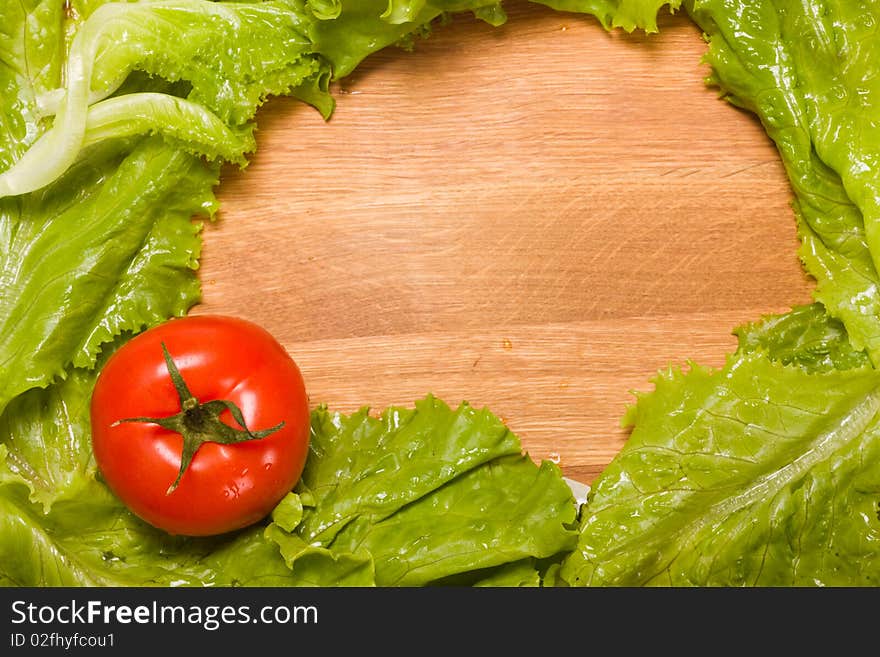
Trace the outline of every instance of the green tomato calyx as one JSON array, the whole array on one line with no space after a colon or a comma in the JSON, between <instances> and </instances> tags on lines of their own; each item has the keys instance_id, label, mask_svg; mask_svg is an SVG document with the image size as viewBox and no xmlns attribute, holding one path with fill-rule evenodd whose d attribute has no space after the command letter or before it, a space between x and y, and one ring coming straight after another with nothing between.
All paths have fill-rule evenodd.
<instances>
[{"instance_id":1,"label":"green tomato calyx","mask_svg":"<svg viewBox=\"0 0 880 657\"><path fill-rule=\"evenodd\" d=\"M166 496L175 490L197 451L203 443L210 442L225 444L233 444L265 438L285 426L283 421L271 428L257 431L252 431L247 427L241 409L233 402L226 400L216 400L201 402L192 394L163 342L162 347L166 365L180 401L181 411L174 415L166 417L137 417L121 419L113 423L113 426L128 422L152 423L180 434L183 438L183 444L180 467L176 478L166 491ZM220 420L220 415L228 409L240 429L234 427Z\"/></svg>"}]
</instances>

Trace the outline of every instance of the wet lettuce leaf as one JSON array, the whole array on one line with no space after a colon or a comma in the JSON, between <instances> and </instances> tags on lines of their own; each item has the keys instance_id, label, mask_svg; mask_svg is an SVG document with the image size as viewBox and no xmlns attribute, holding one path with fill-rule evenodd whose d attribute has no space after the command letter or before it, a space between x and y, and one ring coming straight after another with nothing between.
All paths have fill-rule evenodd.
<instances>
[{"instance_id":1,"label":"wet lettuce leaf","mask_svg":"<svg viewBox=\"0 0 880 657\"><path fill-rule=\"evenodd\" d=\"M802 245L800 255L808 271L818 280L816 299L824 304L830 314L843 322L856 349L866 349L876 364L880 350L880 300L877 264L880 259L876 204L877 170L880 135L870 115L880 93L877 74L880 69L880 50L871 36L880 17L880 6L856 0L840 3L817 0L785 5L756 1L710 0L686 5L692 17L708 34L710 46L707 58L713 69L712 80L732 103L756 113L779 150L795 194L794 203Z\"/></svg>"},{"instance_id":2,"label":"wet lettuce leaf","mask_svg":"<svg viewBox=\"0 0 880 657\"><path fill-rule=\"evenodd\" d=\"M124 586L283 585L289 581L289 572L275 548L262 538L262 527L254 527L234 535L207 540L199 540L171 537L148 526L129 513L104 485L93 479L80 479L77 494L56 500L48 513L28 499L28 485L6 471L0 473L0 584L20 586Z\"/></svg>"},{"instance_id":3,"label":"wet lettuce leaf","mask_svg":"<svg viewBox=\"0 0 880 657\"><path fill-rule=\"evenodd\" d=\"M527 559L518 562L514 562L498 568L477 581L472 585L478 587L535 587L542 586L543 582L540 571L532 559Z\"/></svg>"},{"instance_id":4,"label":"wet lettuce leaf","mask_svg":"<svg viewBox=\"0 0 880 657\"><path fill-rule=\"evenodd\" d=\"M57 86L60 80L65 44L63 3L51 0L23 0L19 2L0 2L0 75L0 170L7 169L35 139L41 129L39 117L35 111L37 95Z\"/></svg>"},{"instance_id":5,"label":"wet lettuce leaf","mask_svg":"<svg viewBox=\"0 0 880 657\"><path fill-rule=\"evenodd\" d=\"M870 360L864 350L855 350L842 323L829 316L821 304L815 303L809 305L797 307L787 313L765 317L761 320L737 328L734 332L739 342L739 351L743 353L762 351L771 359L786 364L797 364L809 371L845 370L870 366Z\"/></svg>"},{"instance_id":6,"label":"wet lettuce leaf","mask_svg":"<svg viewBox=\"0 0 880 657\"><path fill-rule=\"evenodd\" d=\"M571 585L709 585L731 586L876 585L880 579L880 523L877 504L880 497L880 374L871 367L815 372L773 361L760 351L733 355L725 367L716 372L697 367L686 373L670 369L655 380L656 391L641 396L626 418L635 427L626 446L594 483L582 513L579 546L566 560L559 574Z\"/></svg>"},{"instance_id":7,"label":"wet lettuce leaf","mask_svg":"<svg viewBox=\"0 0 880 657\"><path fill-rule=\"evenodd\" d=\"M113 148L92 154L88 161L74 167L63 179L43 192L0 200L0 233L5 237L0 255L0 277L5 291L0 299L0 411L16 396L33 387L43 387L64 374L68 365L91 366L101 345L123 331L135 331L186 311L198 300L199 286L195 274L200 247L199 224L190 220L196 214L211 214L216 206L212 189L217 181L217 171L189 154L173 149L154 137L140 142L128 152ZM71 230L82 221L88 221L88 230Z\"/></svg>"},{"instance_id":8,"label":"wet lettuce leaf","mask_svg":"<svg viewBox=\"0 0 880 657\"><path fill-rule=\"evenodd\" d=\"M415 37L429 34L433 23L453 13L469 11L489 24L497 26L505 22L506 16L499 0L321 0L321 2L306 2L306 8L316 20L310 27L309 34L317 51L332 65L334 78L341 78L350 74L360 62L369 55L396 43L411 49Z\"/></svg>"},{"instance_id":9,"label":"wet lettuce leaf","mask_svg":"<svg viewBox=\"0 0 880 657\"><path fill-rule=\"evenodd\" d=\"M380 522L360 516L343 529L330 547L345 553L366 549L373 555L378 583L385 586L416 586L474 570L503 566L529 557L547 559L566 554L574 548L577 539L575 502L556 465L547 460L537 467L525 454L500 458L472 470Z\"/></svg>"},{"instance_id":10,"label":"wet lettuce leaf","mask_svg":"<svg viewBox=\"0 0 880 657\"><path fill-rule=\"evenodd\" d=\"M169 132L176 144L200 155L245 163L244 153L254 149L248 123L267 96L290 93L311 77L323 75L327 67L312 51L303 10L292 2L225 3L202 0L154 0L147 2L102 4L78 25L63 60L63 74L56 87L35 95L35 110L43 116L54 116L52 123L10 168L0 173L0 197L20 195L43 188L58 179L91 143L110 138L153 132ZM186 99L170 99L162 95L132 93L108 100L135 70L173 82L184 80L190 85Z\"/></svg>"},{"instance_id":11,"label":"wet lettuce leaf","mask_svg":"<svg viewBox=\"0 0 880 657\"><path fill-rule=\"evenodd\" d=\"M320 409L314 415L308 465L303 474L298 488L316 508L303 519L299 532L307 543L329 544L341 529L358 517L381 520L474 467L503 455L517 455L522 451L518 439L492 413L463 404L453 413L444 402L429 396L412 409L394 408L385 411L379 419L369 418L367 408L349 418Z\"/></svg>"},{"instance_id":12,"label":"wet lettuce leaf","mask_svg":"<svg viewBox=\"0 0 880 657\"><path fill-rule=\"evenodd\" d=\"M304 5L315 22L310 25L309 34L317 51L332 64L334 78L341 78L350 74L368 55L395 44L411 49L416 37L429 35L434 24L458 13L469 12L490 25L498 26L504 23L507 17L500 0L311 0ZM620 27L631 31L638 28L651 32L657 31L656 18L657 11L666 4L677 10L681 0L655 0L647 2L643 0L529 0L560 10L593 14L608 29Z\"/></svg>"},{"instance_id":13,"label":"wet lettuce leaf","mask_svg":"<svg viewBox=\"0 0 880 657\"><path fill-rule=\"evenodd\" d=\"M629 32L640 29L648 33L654 33L658 31L656 19L659 10L664 6L668 7L670 12L675 12L681 5L682 0L530 0L561 11L578 12L595 16L606 29L621 28Z\"/></svg>"},{"instance_id":14,"label":"wet lettuce leaf","mask_svg":"<svg viewBox=\"0 0 880 657\"><path fill-rule=\"evenodd\" d=\"M528 558L545 559L566 554L575 544L576 503L557 466L547 461L538 466L522 453L518 439L491 413L463 404L456 410L430 396L411 409L389 408L378 418L369 417L366 409L348 418L321 408L314 412L311 453L300 485L276 510L266 535L277 542L296 579L313 584L373 579L380 586L421 586L469 572L500 567Z\"/></svg>"}]
</instances>

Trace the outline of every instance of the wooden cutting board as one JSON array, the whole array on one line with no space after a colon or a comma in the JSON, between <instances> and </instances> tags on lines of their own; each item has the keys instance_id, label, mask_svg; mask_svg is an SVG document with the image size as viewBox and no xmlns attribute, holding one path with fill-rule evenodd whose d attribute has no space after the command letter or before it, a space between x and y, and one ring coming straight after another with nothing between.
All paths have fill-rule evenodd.
<instances>
[{"instance_id":1,"label":"wooden cutting board","mask_svg":"<svg viewBox=\"0 0 880 657\"><path fill-rule=\"evenodd\" d=\"M216 223L206 228L202 271L204 302L193 312L231 314L250 318L273 332L301 366L313 403L348 412L363 406L409 405L431 391L454 406L463 400L492 409L517 433L532 458L556 460L566 475L589 483L610 461L628 437L619 421L635 390L650 390L655 371L690 360L717 367L736 345L731 330L739 324L810 301L813 285L799 265L790 190L775 148L753 117L731 107L703 84L705 42L684 14L662 17L659 36L605 33L595 19L509 2L510 22L498 29L462 15L409 53L395 48L376 54L336 88L337 111L326 124L314 110L289 99L271 99L259 114L258 151L247 170L226 172L219 193L223 208Z\"/></svg>"}]
</instances>

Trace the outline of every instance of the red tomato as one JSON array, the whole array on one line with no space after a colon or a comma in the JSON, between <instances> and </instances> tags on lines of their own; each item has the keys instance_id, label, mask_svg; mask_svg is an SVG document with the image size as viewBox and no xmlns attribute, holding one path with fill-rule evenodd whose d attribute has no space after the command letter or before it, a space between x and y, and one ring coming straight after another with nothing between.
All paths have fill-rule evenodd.
<instances>
[{"instance_id":1,"label":"red tomato","mask_svg":"<svg viewBox=\"0 0 880 657\"><path fill-rule=\"evenodd\" d=\"M174 535L213 535L238 529L263 519L299 480L307 457L310 425L308 398L299 368L282 346L265 329L239 318L215 316L191 316L169 321L132 338L108 359L95 384L91 406L93 448L97 464L108 486L139 518ZM181 395L173 382L163 350L164 345L193 398L203 403L225 399L240 408L246 429L254 433L283 425L265 437L228 444L201 442L187 468L181 472L184 439L181 434L148 421L119 421L134 418L163 418L182 413ZM243 430L225 407L218 416L221 423ZM179 474L179 484L169 491Z\"/></svg>"}]
</instances>

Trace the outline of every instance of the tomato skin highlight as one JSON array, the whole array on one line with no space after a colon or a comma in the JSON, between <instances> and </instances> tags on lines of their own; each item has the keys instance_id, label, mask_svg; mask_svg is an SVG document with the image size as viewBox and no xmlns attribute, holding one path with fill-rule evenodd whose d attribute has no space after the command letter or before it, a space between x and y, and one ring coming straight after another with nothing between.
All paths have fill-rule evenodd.
<instances>
[{"instance_id":1,"label":"tomato skin highlight","mask_svg":"<svg viewBox=\"0 0 880 657\"><path fill-rule=\"evenodd\" d=\"M299 480L308 454L310 424L309 403L301 372L286 350L264 328L240 318L204 315L174 319L135 336L110 357L99 375L92 395L91 414L93 449L99 470L108 486L135 515L168 533L195 536L215 535L239 529L263 519ZM167 493L181 466L182 435L148 422L118 422L131 417L165 417L179 413L182 406L163 357L163 342L193 396L201 402L225 399L240 407L247 428L254 432L285 422L279 430L263 438L235 444L202 443L174 491ZM229 411L222 412L221 421L240 429Z\"/></svg>"}]
</instances>

